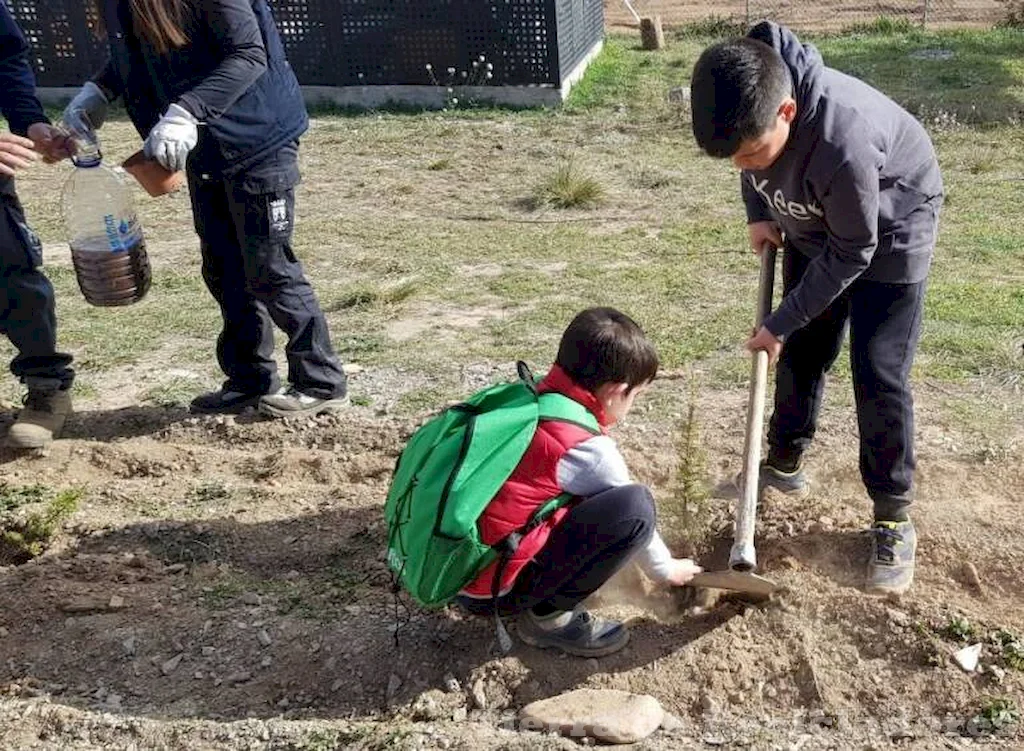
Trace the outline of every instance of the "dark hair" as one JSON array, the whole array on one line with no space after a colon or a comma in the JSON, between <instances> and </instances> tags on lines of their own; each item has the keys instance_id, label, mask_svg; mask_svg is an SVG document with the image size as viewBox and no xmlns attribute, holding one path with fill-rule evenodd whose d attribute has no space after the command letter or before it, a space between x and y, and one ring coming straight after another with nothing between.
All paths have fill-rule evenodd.
<instances>
[{"instance_id":1,"label":"dark hair","mask_svg":"<svg viewBox=\"0 0 1024 751\"><path fill-rule=\"evenodd\" d=\"M172 49L178 49L186 45L189 40L184 28L188 14L195 12L190 0L129 0L129 6L133 23L133 30L138 36L146 41L162 56ZM97 19L96 28L101 36L105 33L102 9L102 0L93 0Z\"/></svg>"},{"instance_id":2,"label":"dark hair","mask_svg":"<svg viewBox=\"0 0 1024 751\"><path fill-rule=\"evenodd\" d=\"M639 325L628 316L615 309L607 307L597 307L582 311L573 319L562 336L556 362L574 382L592 392L605 383L626 383L630 390L654 379L660 364L656 350Z\"/></svg>"},{"instance_id":3,"label":"dark hair","mask_svg":"<svg viewBox=\"0 0 1024 751\"><path fill-rule=\"evenodd\" d=\"M692 127L697 143L710 156L722 158L734 155L743 141L760 137L771 128L781 102L793 92L792 76L783 59L772 47L758 40L745 37L721 42L706 49L695 64L691 84Z\"/></svg>"}]
</instances>

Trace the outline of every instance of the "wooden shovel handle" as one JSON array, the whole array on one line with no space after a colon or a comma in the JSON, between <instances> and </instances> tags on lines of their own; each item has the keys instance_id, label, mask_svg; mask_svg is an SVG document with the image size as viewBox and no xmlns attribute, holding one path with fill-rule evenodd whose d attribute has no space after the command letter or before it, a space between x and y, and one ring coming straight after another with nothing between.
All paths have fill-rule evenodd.
<instances>
[{"instance_id":1,"label":"wooden shovel handle","mask_svg":"<svg viewBox=\"0 0 1024 751\"><path fill-rule=\"evenodd\" d=\"M767 351L761 350L753 353L751 378L748 399L743 468L741 479L741 494L736 511L734 543L730 555L730 569L742 571L756 570L756 554L754 546L754 529L756 520L759 490L759 473L769 357ZM772 308L776 256L776 249L772 243L765 243L762 248L757 307L755 315L755 331L759 329Z\"/></svg>"}]
</instances>

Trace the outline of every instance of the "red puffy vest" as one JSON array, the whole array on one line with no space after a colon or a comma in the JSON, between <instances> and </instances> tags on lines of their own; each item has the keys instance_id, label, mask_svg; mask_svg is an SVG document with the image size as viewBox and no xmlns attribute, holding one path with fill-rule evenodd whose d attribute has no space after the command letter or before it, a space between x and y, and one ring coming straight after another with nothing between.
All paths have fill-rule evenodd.
<instances>
[{"instance_id":1,"label":"red puffy vest","mask_svg":"<svg viewBox=\"0 0 1024 751\"><path fill-rule=\"evenodd\" d=\"M494 545L526 524L536 509L562 493L557 478L558 465L565 453L580 443L594 437L593 433L576 424L554 421L544 421L539 425L531 443L517 467L478 520L478 528L482 542ZM499 591L503 594L508 591L523 568L545 545L552 531L570 510L564 506L525 536L504 569ZM603 408L591 392L577 385L556 365L537 387L540 392L556 391L580 403L594 415L603 431L606 421ZM462 594L473 597L490 598L497 565L496 561L463 589Z\"/></svg>"}]
</instances>

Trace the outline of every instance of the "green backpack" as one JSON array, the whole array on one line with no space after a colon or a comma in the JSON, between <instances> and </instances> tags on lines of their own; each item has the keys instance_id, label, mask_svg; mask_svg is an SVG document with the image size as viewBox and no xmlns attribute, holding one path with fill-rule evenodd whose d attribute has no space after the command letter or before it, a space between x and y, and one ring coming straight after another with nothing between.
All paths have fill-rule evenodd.
<instances>
[{"instance_id":1,"label":"green backpack","mask_svg":"<svg viewBox=\"0 0 1024 751\"><path fill-rule=\"evenodd\" d=\"M495 560L501 558L492 593L496 598L503 568L523 536L570 500L566 493L541 505L524 526L493 547L481 541L477 526L478 519L517 466L531 442L540 420L571 421L597 434L601 431L594 416L582 405L558 393L537 394L535 381L524 363L519 362L519 382L495 385L475 394L465 402L446 409L416 431L399 458L384 509L388 529L388 563L402 585L419 604L429 607L445 605Z\"/></svg>"}]
</instances>

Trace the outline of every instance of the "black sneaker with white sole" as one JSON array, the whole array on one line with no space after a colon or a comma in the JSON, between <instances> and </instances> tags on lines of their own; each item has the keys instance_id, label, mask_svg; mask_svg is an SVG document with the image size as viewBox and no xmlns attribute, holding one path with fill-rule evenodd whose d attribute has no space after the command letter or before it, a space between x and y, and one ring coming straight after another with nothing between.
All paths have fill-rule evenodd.
<instances>
[{"instance_id":1,"label":"black sneaker with white sole","mask_svg":"<svg viewBox=\"0 0 1024 751\"><path fill-rule=\"evenodd\" d=\"M189 411L195 414L239 414L248 408L256 408L263 394L251 394L232 390L228 388L222 388L217 390L199 395L190 402Z\"/></svg>"}]
</instances>

